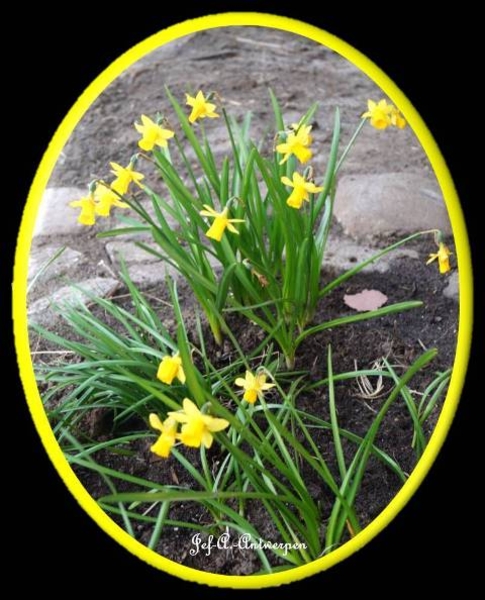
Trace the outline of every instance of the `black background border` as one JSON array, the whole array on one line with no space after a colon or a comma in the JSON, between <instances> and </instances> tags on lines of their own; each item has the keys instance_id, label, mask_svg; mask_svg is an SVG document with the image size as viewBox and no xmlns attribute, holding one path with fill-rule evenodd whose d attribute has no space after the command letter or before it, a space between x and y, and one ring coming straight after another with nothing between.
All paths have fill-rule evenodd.
<instances>
[{"instance_id":1,"label":"black background border","mask_svg":"<svg viewBox=\"0 0 485 600\"><path fill-rule=\"evenodd\" d=\"M483 124L482 109L476 88L478 40L472 33L477 16L465 5L423 15L419 5L366 2L357 9L322 6L319 16L304 3L289 8L276 1L207 2L181 10L160 3L158 10L141 5L127 9L113 5L104 17L87 4L78 4L72 14L63 14L53 9L25 9L29 16L10 17L17 41L4 55L7 111L4 125L12 126L12 135L5 134L3 145L8 154L8 175L4 170L4 182L14 187L1 201L10 208L5 217L2 246L11 235L8 249L12 252L23 206L36 169L54 131L81 92L106 67L123 52L155 32L188 18L228 11L248 10L278 14L304 20L342 38L376 63L407 95L431 130L449 166L459 193L473 247L477 248L481 228L477 210L484 199L471 193L472 169L473 152L468 137L475 141ZM325 594L372 593L376 598L398 591L408 593L436 592L458 582L463 592L477 579L479 567L468 542L480 535L480 495L473 491L474 479L482 479L476 452L479 422L474 413L476 404L484 400L472 390L475 376L478 381L479 355L476 347L458 413L442 452L422 486L402 513L366 548L325 573L278 590L278 597L308 592L316 586ZM168 586L202 597L220 598L228 592L177 580L142 563L108 537L79 507L49 462L31 422L18 378L16 391L4 392L6 413L4 454L5 546L9 548L10 561L35 579L38 591L61 593L60 573L67 573L78 594L98 596L103 589L113 595L135 586L139 597L149 593L166 594ZM274 596L274 589L233 593L261 597ZM12 364L7 373L16 373L14 351L8 355ZM9 329L8 309L2 308ZM4 577L13 579L13 570ZM3 281L11 281L11 272Z\"/></svg>"}]
</instances>

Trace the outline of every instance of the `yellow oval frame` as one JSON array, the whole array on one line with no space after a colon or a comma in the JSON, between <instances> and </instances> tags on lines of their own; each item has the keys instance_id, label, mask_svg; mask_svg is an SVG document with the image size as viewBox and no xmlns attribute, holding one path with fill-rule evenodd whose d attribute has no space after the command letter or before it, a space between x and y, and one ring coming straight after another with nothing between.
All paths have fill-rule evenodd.
<instances>
[{"instance_id":1,"label":"yellow oval frame","mask_svg":"<svg viewBox=\"0 0 485 600\"><path fill-rule=\"evenodd\" d=\"M468 361L472 328L472 273L467 231L458 198L447 166L434 139L412 104L394 83L371 61L345 42L330 34L313 26L293 19L267 14L246 12L218 14L195 19L172 26L144 40L117 59L89 85L73 106L57 130L40 164L31 187L21 223L15 260L13 290L13 311L15 339L21 377L33 420L49 456L66 485L84 509L106 533L139 558L159 569L187 580L221 587L244 588L257 588L274 586L299 580L327 569L359 550L391 522L413 495L431 467L446 437L458 404ZM456 354L448 393L437 424L424 453L408 480L386 508L361 532L351 540L331 553L306 565L273 574L238 576L213 574L183 566L156 553L135 540L111 520L81 484L66 460L55 438L45 413L36 383L29 346L26 308L28 259L37 212L44 191L62 148L84 114L101 93L127 68L157 47L183 36L203 30L228 26L258 26L279 29L306 37L331 49L346 58L374 81L403 112L423 147L440 184L452 225L455 242L459 272L459 323Z\"/></svg>"}]
</instances>

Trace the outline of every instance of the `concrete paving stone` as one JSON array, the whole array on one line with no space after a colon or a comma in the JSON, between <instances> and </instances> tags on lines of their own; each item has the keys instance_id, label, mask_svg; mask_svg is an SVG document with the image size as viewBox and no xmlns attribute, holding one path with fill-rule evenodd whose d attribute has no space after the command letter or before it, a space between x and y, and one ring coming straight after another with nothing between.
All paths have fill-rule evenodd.
<instances>
[{"instance_id":1,"label":"concrete paving stone","mask_svg":"<svg viewBox=\"0 0 485 600\"><path fill-rule=\"evenodd\" d=\"M68 274L71 269L77 266L82 262L84 258L82 252L66 247L45 269L39 277L38 281L44 283ZM50 246L33 247L29 256L28 275L29 284L35 276L45 267L62 247L61 245L48 245Z\"/></svg>"},{"instance_id":2,"label":"concrete paving stone","mask_svg":"<svg viewBox=\"0 0 485 600\"><path fill-rule=\"evenodd\" d=\"M157 262L132 264L128 269L131 280L138 286L146 287L155 285L165 281L167 273L175 279L178 279L180 276L179 272L166 263L161 261Z\"/></svg>"},{"instance_id":3,"label":"concrete paving stone","mask_svg":"<svg viewBox=\"0 0 485 600\"><path fill-rule=\"evenodd\" d=\"M425 229L437 228L450 235L451 229L446 208L437 184L432 177L411 173L387 173L378 175L372 174L344 176L339 182L335 200L334 213L346 233L358 241L393 233L409 234Z\"/></svg>"},{"instance_id":4,"label":"concrete paving stone","mask_svg":"<svg viewBox=\"0 0 485 600\"><path fill-rule=\"evenodd\" d=\"M181 278L180 273L173 267L167 263L149 254L144 252L137 247L133 252L132 257L141 259L127 262L130 277L136 285L143 286L151 286L164 281L167 273L175 279ZM210 263L214 270L220 270L220 263L218 259L209 254L207 256ZM126 257L129 253L131 244L127 243L125 248L122 249ZM111 249L112 252L116 253L118 249ZM148 258L147 260L141 253L143 252ZM138 250L141 252L138 254Z\"/></svg>"},{"instance_id":5,"label":"concrete paving stone","mask_svg":"<svg viewBox=\"0 0 485 600\"><path fill-rule=\"evenodd\" d=\"M459 297L459 280L458 273L455 269L449 277L447 286L444 288L443 293L445 297L453 299L458 301Z\"/></svg>"},{"instance_id":6,"label":"concrete paving stone","mask_svg":"<svg viewBox=\"0 0 485 600\"><path fill-rule=\"evenodd\" d=\"M64 235L85 235L91 228L80 225L77 220L80 211L68 205L69 203L87 195L87 188L73 187L53 187L46 189L38 210L33 237L43 244L43 238ZM111 219L98 218L95 227L96 231L126 227L126 225L118 223L116 217L119 215L130 216L139 221L137 215L128 210L120 211L113 210ZM124 240L133 239L146 241L152 239L151 234L137 234L123 236ZM144 198L143 204L148 213L156 220L156 216L150 199ZM179 225L169 214L165 213L167 221L174 230Z\"/></svg>"},{"instance_id":7,"label":"concrete paving stone","mask_svg":"<svg viewBox=\"0 0 485 600\"><path fill-rule=\"evenodd\" d=\"M323 267L329 265L338 270L345 271L368 259L380 251L378 248L372 247L354 242L352 239L337 235L330 234L327 244ZM407 257L415 259L419 259L419 254L414 250L408 249L404 246L383 256L376 261L365 267L363 271L368 272L372 271L382 273L389 270L392 262L400 258Z\"/></svg>"},{"instance_id":8,"label":"concrete paving stone","mask_svg":"<svg viewBox=\"0 0 485 600\"><path fill-rule=\"evenodd\" d=\"M147 263L160 262L159 258L149 252L138 246L134 243L136 238L131 241L112 241L107 243L105 247L109 257L112 263L118 263L122 257L127 265L142 263ZM144 243L160 253L160 248L157 244L143 240Z\"/></svg>"},{"instance_id":9,"label":"concrete paving stone","mask_svg":"<svg viewBox=\"0 0 485 600\"><path fill-rule=\"evenodd\" d=\"M84 305L88 304L90 300L88 294L95 294L101 297L106 297L112 294L119 285L119 281L112 278L106 278L96 277L82 281L78 284L80 289L74 287L70 285L62 287L50 295L39 299L30 305L28 312L29 324L36 323L45 326L47 326L55 322L60 316L59 312L63 307Z\"/></svg>"},{"instance_id":10,"label":"concrete paving stone","mask_svg":"<svg viewBox=\"0 0 485 600\"><path fill-rule=\"evenodd\" d=\"M87 188L69 187L52 187L45 190L43 197L38 210L34 232L34 238L39 236L74 235L85 233L85 228L77 222L79 211L69 206L70 201L79 199L87 194Z\"/></svg>"},{"instance_id":11,"label":"concrete paving stone","mask_svg":"<svg viewBox=\"0 0 485 600\"><path fill-rule=\"evenodd\" d=\"M124 259L127 265L143 263L144 264L161 262L163 260L134 243L139 241L143 243L163 255L163 251L158 244L150 240L140 239L133 237L126 241L114 241L106 243L106 250L112 263L119 263L120 258ZM206 254L211 266L217 266L220 264L217 258L210 254Z\"/></svg>"}]
</instances>

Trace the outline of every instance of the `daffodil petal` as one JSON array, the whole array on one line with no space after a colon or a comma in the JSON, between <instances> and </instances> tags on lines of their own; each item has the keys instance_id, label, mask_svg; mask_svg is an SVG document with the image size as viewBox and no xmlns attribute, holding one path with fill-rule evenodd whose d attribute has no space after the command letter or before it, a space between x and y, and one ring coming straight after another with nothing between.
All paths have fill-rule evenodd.
<instances>
[{"instance_id":1,"label":"daffodil petal","mask_svg":"<svg viewBox=\"0 0 485 600\"><path fill-rule=\"evenodd\" d=\"M310 193L318 193L322 191L325 188L317 186L313 183L312 182L308 182L306 186L307 191Z\"/></svg>"},{"instance_id":2,"label":"daffodil petal","mask_svg":"<svg viewBox=\"0 0 485 600\"><path fill-rule=\"evenodd\" d=\"M220 418L216 418L210 417L210 420L206 425L209 431L214 432L216 432L221 431L225 429L229 426L229 422L227 420Z\"/></svg>"},{"instance_id":3,"label":"daffodil petal","mask_svg":"<svg viewBox=\"0 0 485 600\"><path fill-rule=\"evenodd\" d=\"M149 423L152 428L161 431L163 431L163 424L159 417L155 413L151 413L149 416Z\"/></svg>"},{"instance_id":4,"label":"daffodil petal","mask_svg":"<svg viewBox=\"0 0 485 600\"><path fill-rule=\"evenodd\" d=\"M180 366L177 373L177 379L181 382L179 383L185 384L186 380L186 376L184 370L182 366Z\"/></svg>"},{"instance_id":5,"label":"daffodil petal","mask_svg":"<svg viewBox=\"0 0 485 600\"><path fill-rule=\"evenodd\" d=\"M204 446L208 449L210 448L213 442L213 437L209 431L205 431L202 435L202 439L201 440Z\"/></svg>"},{"instance_id":6,"label":"daffodil petal","mask_svg":"<svg viewBox=\"0 0 485 600\"><path fill-rule=\"evenodd\" d=\"M261 385L261 389L262 391L266 391L270 389L271 389L277 385L273 383L265 383Z\"/></svg>"},{"instance_id":7,"label":"daffodil petal","mask_svg":"<svg viewBox=\"0 0 485 600\"><path fill-rule=\"evenodd\" d=\"M208 216L215 217L219 216L219 213L212 207L210 205L204 204L203 206L205 210L204 211L200 211L200 214L207 213L205 216Z\"/></svg>"},{"instance_id":8,"label":"daffodil petal","mask_svg":"<svg viewBox=\"0 0 485 600\"><path fill-rule=\"evenodd\" d=\"M276 146L276 151L283 154L288 152L289 150L289 144L285 142L286 143L281 143Z\"/></svg>"},{"instance_id":9,"label":"daffodil petal","mask_svg":"<svg viewBox=\"0 0 485 600\"><path fill-rule=\"evenodd\" d=\"M239 235L240 232L231 224L233 223L231 222L240 222L240 220L231 220L233 221L229 221L226 226L229 231L235 234Z\"/></svg>"},{"instance_id":10,"label":"daffodil petal","mask_svg":"<svg viewBox=\"0 0 485 600\"><path fill-rule=\"evenodd\" d=\"M183 401L183 409L187 416L191 417L200 416L200 411L193 401L187 398L186 397Z\"/></svg>"},{"instance_id":11,"label":"daffodil petal","mask_svg":"<svg viewBox=\"0 0 485 600\"><path fill-rule=\"evenodd\" d=\"M183 412L174 412L172 411L167 413L168 416L177 422L185 424L189 421L189 417Z\"/></svg>"}]
</instances>

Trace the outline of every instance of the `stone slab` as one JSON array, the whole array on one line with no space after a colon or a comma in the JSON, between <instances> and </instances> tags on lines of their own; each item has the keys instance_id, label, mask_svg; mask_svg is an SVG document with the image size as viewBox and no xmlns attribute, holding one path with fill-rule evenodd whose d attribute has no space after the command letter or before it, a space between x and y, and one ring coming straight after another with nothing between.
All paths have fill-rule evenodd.
<instances>
[{"instance_id":1,"label":"stone slab","mask_svg":"<svg viewBox=\"0 0 485 600\"><path fill-rule=\"evenodd\" d=\"M29 258L28 273L28 281L29 283L44 269L40 275L38 281L45 283L51 280L68 274L71 269L79 265L83 259L83 254L80 252L67 247L53 260L52 259L63 246L57 245L47 245L49 246L36 247L32 248Z\"/></svg>"},{"instance_id":2,"label":"stone slab","mask_svg":"<svg viewBox=\"0 0 485 600\"><path fill-rule=\"evenodd\" d=\"M62 287L50 295L41 298L30 305L28 312L29 324L36 323L45 326L52 324L60 317L59 312L63 307L84 305L88 304L90 300L88 294L96 294L97 296L106 297L112 294L119 285L119 281L112 278L106 278L96 277L79 282L79 289L70 285Z\"/></svg>"},{"instance_id":3,"label":"stone slab","mask_svg":"<svg viewBox=\"0 0 485 600\"><path fill-rule=\"evenodd\" d=\"M438 187L431 177L412 173L386 173L377 175L373 174L344 176L338 184L334 207L334 214L346 233L356 240L364 240L396 233L403 234L410 234L421 230L435 228L442 230L446 234L451 234L451 229L446 208Z\"/></svg>"},{"instance_id":4,"label":"stone slab","mask_svg":"<svg viewBox=\"0 0 485 600\"><path fill-rule=\"evenodd\" d=\"M69 206L70 202L79 199L87 194L87 188L67 187L54 187L45 189L43 197L38 210L34 232L34 237L45 236L80 234L86 232L86 227L79 224L76 220L80 211Z\"/></svg>"}]
</instances>

